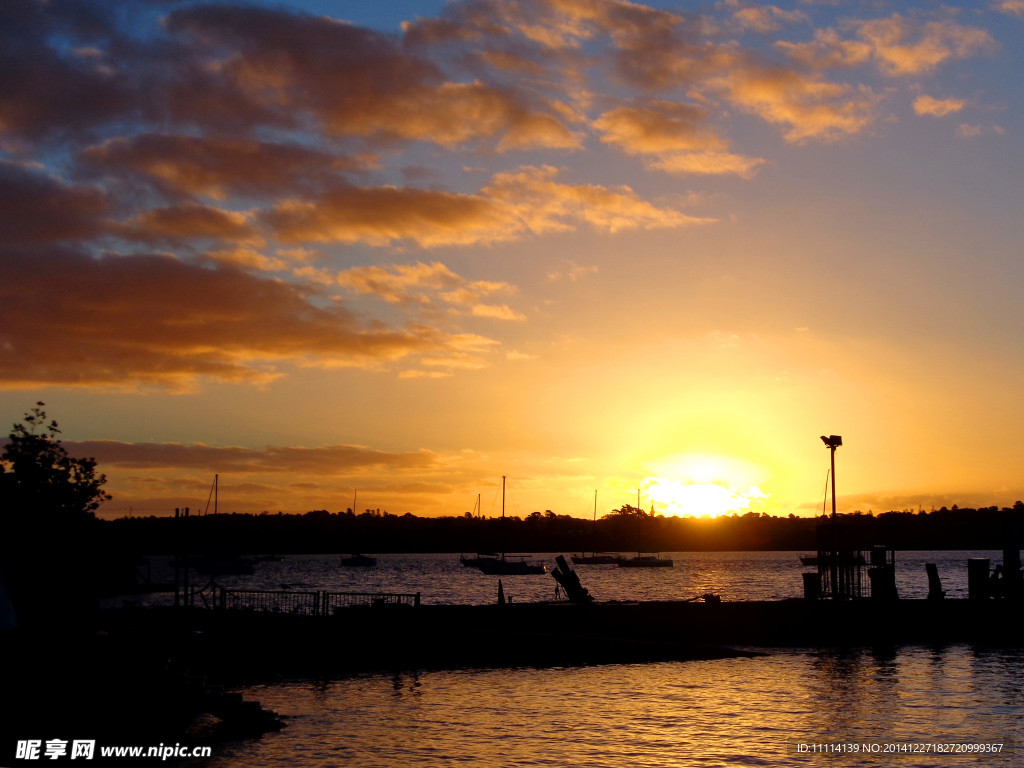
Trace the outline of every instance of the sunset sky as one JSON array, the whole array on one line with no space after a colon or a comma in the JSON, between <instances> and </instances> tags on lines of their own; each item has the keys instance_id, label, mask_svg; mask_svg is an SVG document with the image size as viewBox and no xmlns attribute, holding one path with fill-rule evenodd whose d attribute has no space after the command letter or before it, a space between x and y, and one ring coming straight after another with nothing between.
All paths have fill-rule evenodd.
<instances>
[{"instance_id":1,"label":"sunset sky","mask_svg":"<svg viewBox=\"0 0 1024 768\"><path fill-rule=\"evenodd\" d=\"M508 475L508 515L544 511L588 517L636 501L663 514L821 513L829 454L818 435L842 435L836 456L839 511L1009 505L1024 495L1024 258L1024 0L971 2L630 3L617 0L298 1L237 3L5 0L0 11L0 417L12 424L41 399L73 455L95 456L114 496L101 515L168 514L176 507L205 508L214 474L220 474L220 512L380 509L394 514L463 515L481 498L482 514L500 515L501 476Z\"/></svg>"}]
</instances>

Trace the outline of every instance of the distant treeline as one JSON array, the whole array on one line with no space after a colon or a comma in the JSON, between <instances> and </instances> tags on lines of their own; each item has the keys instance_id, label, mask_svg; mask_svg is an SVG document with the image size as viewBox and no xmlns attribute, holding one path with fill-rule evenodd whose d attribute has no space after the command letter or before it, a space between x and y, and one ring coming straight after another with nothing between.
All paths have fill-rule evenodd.
<instances>
[{"instance_id":1,"label":"distant treeline","mask_svg":"<svg viewBox=\"0 0 1024 768\"><path fill-rule=\"evenodd\" d=\"M693 551L816 550L819 526L829 523L827 518L778 517L755 513L707 518L650 516L629 506L594 521L548 512L534 512L525 518L425 517L404 514L313 511L303 514L227 514L198 516L125 518L97 523L104 543L123 552L242 553L317 553L358 552L383 553L468 552ZM1024 525L1024 504L1018 501L1012 508L943 508L929 512L897 511L878 514L845 514L837 517L852 548L865 548L881 543L899 550L957 549L1002 549Z\"/></svg>"}]
</instances>

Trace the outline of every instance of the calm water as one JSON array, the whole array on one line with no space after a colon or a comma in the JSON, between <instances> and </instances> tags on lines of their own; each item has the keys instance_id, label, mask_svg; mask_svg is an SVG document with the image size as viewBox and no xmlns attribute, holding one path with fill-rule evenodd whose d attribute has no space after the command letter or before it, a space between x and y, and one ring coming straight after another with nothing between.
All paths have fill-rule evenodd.
<instances>
[{"instance_id":1,"label":"calm water","mask_svg":"<svg viewBox=\"0 0 1024 768\"><path fill-rule=\"evenodd\" d=\"M535 766L633 768L668 766L871 766L1023 765L1024 754L1013 745L1024 742L1024 652L950 645L941 647L772 650L756 658L574 668L433 671L395 675L378 674L317 681L291 681L242 689L242 693L285 716L289 724L281 732L224 747L200 765L213 767L270 766L385 768L392 766ZM671 599L716 591L724 600L798 598L804 569L794 552L764 553L675 553L676 568L634 571L605 566L578 566L577 573L598 599ZM376 569L341 569L338 556L293 556L260 565L254 576L221 579L237 587L421 592L425 603L485 603L494 600L497 579L460 566L455 555L384 555ZM926 562L936 562L949 597L966 596L966 558L983 556L998 564L1002 556L996 552L908 553L897 553L897 582L902 597L924 597L927 593ZM1001 755L886 754L891 746L1004 743ZM554 580L545 576L504 577L505 591L521 601L552 599ZM798 744L855 745L880 752L829 756L798 752Z\"/></svg>"},{"instance_id":2,"label":"calm water","mask_svg":"<svg viewBox=\"0 0 1024 768\"><path fill-rule=\"evenodd\" d=\"M725 600L775 600L802 596L802 571L814 570L799 563L799 552L662 553L676 560L673 569L621 569L614 566L574 566L583 584L597 600L639 600L684 599L713 591ZM258 563L254 575L217 577L217 582L232 588L348 591L421 592L423 601L432 604L484 604L496 600L498 577L482 575L477 569L461 567L457 554L378 555L378 567L369 569L340 567L341 555L291 555L277 561ZM994 565L1001 561L1001 552L964 552L896 552L897 587L902 598L926 598L928 590L925 562L936 562L948 597L967 597L967 558L988 557ZM555 581L549 573L543 575L502 577L504 592L520 602L554 599ZM154 580L170 581L173 575L167 555L150 557ZM534 555L534 559L554 568L555 553ZM210 580L193 576L200 586Z\"/></svg>"},{"instance_id":3,"label":"calm water","mask_svg":"<svg viewBox=\"0 0 1024 768\"><path fill-rule=\"evenodd\" d=\"M1020 653L954 646L941 649L860 650L847 652L784 651L757 658L564 669L467 670L396 675L374 675L322 682L296 682L250 688L243 692L288 717L288 726L278 733L220 750L208 766L351 766L355 768L464 765L479 768L529 766L586 767L892 765L910 768L937 765L1022 765L1022 754L1008 744L1022 741L1024 701L1019 682L1024 663ZM860 754L832 757L797 753L797 743L907 744L1007 743L1004 754L983 756Z\"/></svg>"}]
</instances>

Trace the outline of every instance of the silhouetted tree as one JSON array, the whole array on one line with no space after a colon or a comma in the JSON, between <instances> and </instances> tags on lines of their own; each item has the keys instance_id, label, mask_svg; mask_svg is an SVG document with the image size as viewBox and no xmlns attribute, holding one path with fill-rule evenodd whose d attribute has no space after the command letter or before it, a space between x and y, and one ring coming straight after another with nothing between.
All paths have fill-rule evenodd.
<instances>
[{"instance_id":1,"label":"silhouetted tree","mask_svg":"<svg viewBox=\"0 0 1024 768\"><path fill-rule=\"evenodd\" d=\"M61 433L56 422L48 420L41 401L14 427L0 456L0 592L6 590L9 600L0 618L8 626L15 622L25 625L80 623L95 604L95 593L107 567L115 561L115 553L97 548L95 509L110 496L101 489L107 478L96 471L96 461L91 458L71 458L57 436Z\"/></svg>"},{"instance_id":2,"label":"silhouetted tree","mask_svg":"<svg viewBox=\"0 0 1024 768\"><path fill-rule=\"evenodd\" d=\"M650 516L647 512L640 508L626 504L620 508L612 511L605 517L614 518L649 518Z\"/></svg>"},{"instance_id":3,"label":"silhouetted tree","mask_svg":"<svg viewBox=\"0 0 1024 768\"><path fill-rule=\"evenodd\" d=\"M56 421L48 421L41 401L25 415L23 423L14 425L7 444L0 456L0 474L4 475L2 487L5 504L16 514L54 516L64 521L93 516L100 504L112 498L102 490L107 477L97 473L95 458L71 458L58 437L60 431Z\"/></svg>"}]
</instances>

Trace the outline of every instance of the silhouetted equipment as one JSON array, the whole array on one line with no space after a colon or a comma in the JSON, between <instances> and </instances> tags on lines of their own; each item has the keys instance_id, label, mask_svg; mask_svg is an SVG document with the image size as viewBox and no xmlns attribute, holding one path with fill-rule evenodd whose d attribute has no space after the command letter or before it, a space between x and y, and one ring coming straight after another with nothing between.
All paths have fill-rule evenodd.
<instances>
[{"instance_id":1,"label":"silhouetted equipment","mask_svg":"<svg viewBox=\"0 0 1024 768\"><path fill-rule=\"evenodd\" d=\"M805 599L810 600L818 600L821 596L821 574L818 572L804 572L802 575L803 579L804 595Z\"/></svg>"},{"instance_id":2,"label":"silhouetted equipment","mask_svg":"<svg viewBox=\"0 0 1024 768\"><path fill-rule=\"evenodd\" d=\"M988 558L970 558L968 561L968 598L972 600L980 600L985 599L990 596L989 583L990 576L989 571L990 562Z\"/></svg>"},{"instance_id":3,"label":"silhouetted equipment","mask_svg":"<svg viewBox=\"0 0 1024 768\"><path fill-rule=\"evenodd\" d=\"M505 599L502 581L499 578L498 583L497 600L497 604L501 605L505 605Z\"/></svg>"},{"instance_id":4,"label":"silhouetted equipment","mask_svg":"<svg viewBox=\"0 0 1024 768\"><path fill-rule=\"evenodd\" d=\"M1014 516L1006 519L1004 532L1002 597L1019 599L1024 593L1024 576L1021 571L1020 534L1019 518Z\"/></svg>"},{"instance_id":5,"label":"silhouetted equipment","mask_svg":"<svg viewBox=\"0 0 1024 768\"><path fill-rule=\"evenodd\" d=\"M566 596L570 602L588 602L594 599L586 588L582 587L578 575L568 565L563 555L558 555L556 559L557 567L552 570L552 574L564 591Z\"/></svg>"},{"instance_id":6,"label":"silhouetted equipment","mask_svg":"<svg viewBox=\"0 0 1024 768\"><path fill-rule=\"evenodd\" d=\"M893 548L882 545L874 545L871 551L871 565L868 571L871 589L871 596L873 600L884 601L890 601L898 599L895 577L895 553Z\"/></svg>"},{"instance_id":7,"label":"silhouetted equipment","mask_svg":"<svg viewBox=\"0 0 1024 768\"><path fill-rule=\"evenodd\" d=\"M940 600L944 598L946 593L942 589L941 581L938 572L937 565L933 563L926 563L925 567L927 572L929 588L928 597L929 600Z\"/></svg>"}]
</instances>

